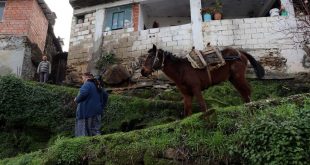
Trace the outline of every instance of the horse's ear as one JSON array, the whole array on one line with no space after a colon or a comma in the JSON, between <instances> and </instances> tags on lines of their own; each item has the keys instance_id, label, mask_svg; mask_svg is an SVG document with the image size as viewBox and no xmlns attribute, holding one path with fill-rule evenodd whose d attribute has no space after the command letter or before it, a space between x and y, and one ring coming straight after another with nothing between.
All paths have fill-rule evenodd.
<instances>
[{"instance_id":1,"label":"horse's ear","mask_svg":"<svg viewBox=\"0 0 310 165\"><path fill-rule=\"evenodd\" d=\"M156 52L157 50L157 48L155 44L153 44L153 51Z\"/></svg>"}]
</instances>

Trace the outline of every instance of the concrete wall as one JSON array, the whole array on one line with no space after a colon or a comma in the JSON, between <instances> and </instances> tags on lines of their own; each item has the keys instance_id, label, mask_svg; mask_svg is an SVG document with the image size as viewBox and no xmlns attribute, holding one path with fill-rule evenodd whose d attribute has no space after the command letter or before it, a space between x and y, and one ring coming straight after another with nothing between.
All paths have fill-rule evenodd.
<instances>
[{"instance_id":1,"label":"concrete wall","mask_svg":"<svg viewBox=\"0 0 310 165\"><path fill-rule=\"evenodd\" d=\"M267 61L269 62L264 64L266 69L290 73L306 71L306 70L301 64L304 54L304 52L295 41L296 35L293 34L296 32L296 22L295 18L287 17L262 17L260 18L256 18L238 19L228 20L212 21L207 23L203 23L203 28L204 44L209 42L213 45L222 46L230 46L238 48L242 48L248 51L255 56L258 60L262 59L262 62Z\"/></svg>"},{"instance_id":2,"label":"concrete wall","mask_svg":"<svg viewBox=\"0 0 310 165\"><path fill-rule=\"evenodd\" d=\"M27 38L23 37L9 37L1 35L0 36L0 75L14 74L21 77L22 73L23 63L25 52L27 52L25 43Z\"/></svg>"},{"instance_id":3,"label":"concrete wall","mask_svg":"<svg viewBox=\"0 0 310 165\"><path fill-rule=\"evenodd\" d=\"M11 35L24 36L28 36L30 40L34 43L38 44L39 48L44 51L45 42L48 25L48 22L45 16L37 2L37 0L8 0L5 7L3 20L0 24L0 34Z\"/></svg>"}]
</instances>

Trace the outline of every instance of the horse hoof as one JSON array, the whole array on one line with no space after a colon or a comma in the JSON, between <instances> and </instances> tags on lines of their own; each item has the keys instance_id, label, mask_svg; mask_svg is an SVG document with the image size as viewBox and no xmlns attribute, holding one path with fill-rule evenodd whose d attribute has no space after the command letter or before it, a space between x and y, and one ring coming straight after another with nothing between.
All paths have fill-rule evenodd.
<instances>
[{"instance_id":1,"label":"horse hoof","mask_svg":"<svg viewBox=\"0 0 310 165\"><path fill-rule=\"evenodd\" d=\"M205 118L209 117L210 116L215 113L215 110L213 109L209 109L211 110L207 110L204 114Z\"/></svg>"}]
</instances>

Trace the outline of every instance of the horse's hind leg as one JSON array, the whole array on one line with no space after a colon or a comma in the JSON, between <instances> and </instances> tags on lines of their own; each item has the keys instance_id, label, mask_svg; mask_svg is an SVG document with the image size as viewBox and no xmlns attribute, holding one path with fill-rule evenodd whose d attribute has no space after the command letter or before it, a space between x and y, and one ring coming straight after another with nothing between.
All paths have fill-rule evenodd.
<instances>
[{"instance_id":1,"label":"horse's hind leg","mask_svg":"<svg viewBox=\"0 0 310 165\"><path fill-rule=\"evenodd\" d=\"M245 75L243 74L244 75L234 76L229 79L230 83L231 82L241 95L244 101L247 103L251 101L250 98L251 94L251 90L249 85L246 79L245 80Z\"/></svg>"}]
</instances>

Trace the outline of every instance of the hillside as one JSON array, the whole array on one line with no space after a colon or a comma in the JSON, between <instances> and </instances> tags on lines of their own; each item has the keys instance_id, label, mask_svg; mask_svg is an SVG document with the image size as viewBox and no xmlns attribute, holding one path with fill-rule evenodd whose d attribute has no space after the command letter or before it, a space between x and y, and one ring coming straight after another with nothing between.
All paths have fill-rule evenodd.
<instances>
[{"instance_id":1,"label":"hillside","mask_svg":"<svg viewBox=\"0 0 310 165\"><path fill-rule=\"evenodd\" d=\"M216 109L216 114L207 119L202 118L200 112L181 121L180 114L182 107L179 96L175 90L164 91L154 96L153 92L140 91L144 94L134 93L141 98L129 96L111 95L103 123L103 131L105 135L94 137L72 138L72 132L74 124L74 114L75 106L72 101L78 89L37 84L32 82L25 82L13 77L0 77L0 90L4 92L0 93L1 110L1 132L0 136L2 143L1 159L0 164L82 164L87 162L91 164L177 164L182 162L189 164L203 164L240 163L249 164L274 163L288 164L292 162L303 164L309 162L310 108L310 94L303 92L309 92L309 88L304 85L300 86L290 82L251 82L254 91L253 96L254 100L262 100L242 106L240 99L236 93L227 83L210 89L204 93L208 106ZM32 152L9 159L5 158L28 152ZM297 95L289 96L295 93L305 93Z\"/></svg>"}]
</instances>

